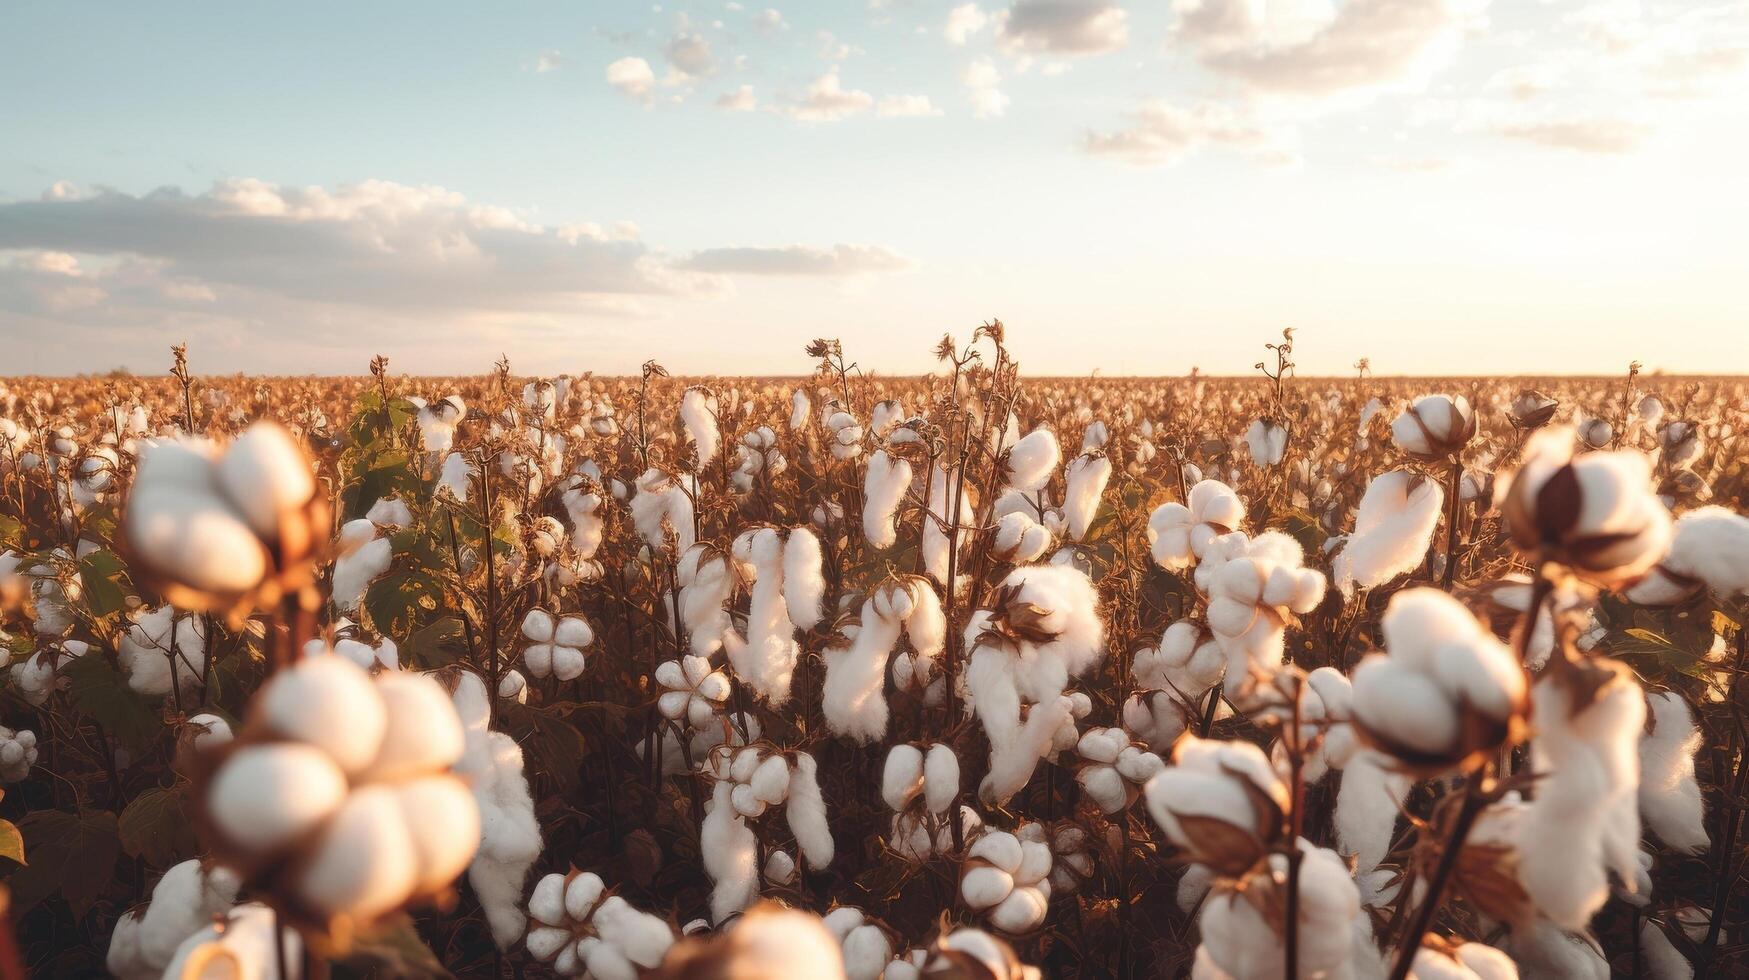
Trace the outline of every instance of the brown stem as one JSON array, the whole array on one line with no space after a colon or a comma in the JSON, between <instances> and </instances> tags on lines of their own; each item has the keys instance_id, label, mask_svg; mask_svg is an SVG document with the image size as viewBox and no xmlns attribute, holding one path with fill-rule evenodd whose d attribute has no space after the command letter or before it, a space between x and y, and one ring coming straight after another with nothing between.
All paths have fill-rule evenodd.
<instances>
[{"instance_id":1,"label":"brown stem","mask_svg":"<svg viewBox=\"0 0 1749 980\"><path fill-rule=\"evenodd\" d=\"M1483 784L1487 777L1487 767L1485 763L1482 768L1472 773L1466 781L1464 798L1460 810L1448 836L1425 896L1399 946L1398 957L1388 980L1405 980L1420 948L1422 939L1430 927L1441 904L1445 888L1454 870L1465 841L1486 801Z\"/></svg>"}]
</instances>

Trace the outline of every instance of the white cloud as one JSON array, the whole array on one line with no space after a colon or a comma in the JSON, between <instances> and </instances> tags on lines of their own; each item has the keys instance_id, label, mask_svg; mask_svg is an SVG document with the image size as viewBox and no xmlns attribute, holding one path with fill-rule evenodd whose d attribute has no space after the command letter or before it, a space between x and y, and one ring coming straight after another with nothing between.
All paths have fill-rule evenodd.
<instances>
[{"instance_id":1,"label":"white cloud","mask_svg":"<svg viewBox=\"0 0 1749 980\"><path fill-rule=\"evenodd\" d=\"M1617 154L1629 152L1637 148L1651 132L1651 126L1636 120L1606 117L1543 116L1539 117L1499 119L1490 126L1492 132L1511 139L1526 141L1552 148L1594 154Z\"/></svg>"},{"instance_id":2,"label":"white cloud","mask_svg":"<svg viewBox=\"0 0 1749 980\"><path fill-rule=\"evenodd\" d=\"M865 91L843 88L836 66L812 82L805 97L788 105L784 110L794 118L807 121L837 121L868 109L874 104L874 98Z\"/></svg>"},{"instance_id":3,"label":"white cloud","mask_svg":"<svg viewBox=\"0 0 1749 980\"><path fill-rule=\"evenodd\" d=\"M766 8L753 18L756 26L764 31L775 31L787 29L789 26L780 12L773 8Z\"/></svg>"},{"instance_id":4,"label":"white cloud","mask_svg":"<svg viewBox=\"0 0 1749 980\"><path fill-rule=\"evenodd\" d=\"M334 360L334 351L406 350L456 369L461 361L544 337L561 348L570 330L603 317L656 316L680 303L728 296L733 275L787 275L848 278L908 268L908 260L875 245L707 249L680 260L640 240L631 223L542 225L516 210L475 202L449 190L374 180L325 190L234 178L194 195L170 187L138 195L103 189L83 196L66 186L35 200L0 202L0 334L27 345L31 370L97 370L122 362L149 367L169 343L187 339L206 352L237 343L235 365L357 368ZM93 350L111 363L85 363Z\"/></svg>"},{"instance_id":5,"label":"white cloud","mask_svg":"<svg viewBox=\"0 0 1749 980\"><path fill-rule=\"evenodd\" d=\"M715 59L707 39L695 34L683 33L675 36L670 40L665 52L668 62L677 71L690 77L701 77L711 74L715 69Z\"/></svg>"},{"instance_id":6,"label":"white cloud","mask_svg":"<svg viewBox=\"0 0 1749 980\"><path fill-rule=\"evenodd\" d=\"M1203 102L1190 105L1179 105L1153 99L1128 115L1132 125L1109 133L1087 132L1082 147L1089 154L1112 157L1137 166L1159 166L1174 163L1208 146L1242 150L1259 162L1274 164L1291 163L1298 159L1284 135L1270 131L1250 115L1223 104Z\"/></svg>"},{"instance_id":7,"label":"white cloud","mask_svg":"<svg viewBox=\"0 0 1749 980\"><path fill-rule=\"evenodd\" d=\"M894 95L881 98L876 106L876 115L885 118L932 117L943 115L942 111L934 105L928 97L923 95Z\"/></svg>"},{"instance_id":8,"label":"white cloud","mask_svg":"<svg viewBox=\"0 0 1749 980\"><path fill-rule=\"evenodd\" d=\"M641 57L627 56L612 62L607 68L605 74L606 82L622 94L635 99L647 100L655 83L655 76L650 64Z\"/></svg>"},{"instance_id":9,"label":"white cloud","mask_svg":"<svg viewBox=\"0 0 1749 980\"><path fill-rule=\"evenodd\" d=\"M1348 0L1335 8L1314 0L1265 6L1246 0L1193 0L1176 9L1173 37L1189 46L1203 66L1263 92L1288 95L1325 96L1347 91L1418 85L1450 59L1461 44L1467 29L1478 19L1488 0Z\"/></svg>"},{"instance_id":10,"label":"white cloud","mask_svg":"<svg viewBox=\"0 0 1749 980\"><path fill-rule=\"evenodd\" d=\"M829 249L800 246L770 247L729 247L709 249L696 253L680 264L681 268L703 273L726 274L801 276L846 276L902 271L912 267L913 263L903 256L878 246L838 244Z\"/></svg>"},{"instance_id":11,"label":"white cloud","mask_svg":"<svg viewBox=\"0 0 1749 980\"><path fill-rule=\"evenodd\" d=\"M540 52L536 60L535 69L536 73L546 73L558 70L566 62L560 51L553 49L548 49Z\"/></svg>"},{"instance_id":12,"label":"white cloud","mask_svg":"<svg viewBox=\"0 0 1749 980\"><path fill-rule=\"evenodd\" d=\"M983 30L990 20L989 16L974 3L968 3L953 8L950 12L943 30L944 37L952 44L958 46L964 46L971 36Z\"/></svg>"},{"instance_id":13,"label":"white cloud","mask_svg":"<svg viewBox=\"0 0 1749 980\"><path fill-rule=\"evenodd\" d=\"M1004 17L998 32L998 40L1006 50L1069 55L1088 55L1105 53L1121 48L1127 43L1128 29L1126 12L1115 4L1104 0L1016 0Z\"/></svg>"},{"instance_id":14,"label":"white cloud","mask_svg":"<svg viewBox=\"0 0 1749 980\"><path fill-rule=\"evenodd\" d=\"M989 58L981 58L962 68L960 79L973 109L974 115L979 118L993 118L1003 116L1010 99L1000 90L1001 74Z\"/></svg>"},{"instance_id":15,"label":"white cloud","mask_svg":"<svg viewBox=\"0 0 1749 980\"><path fill-rule=\"evenodd\" d=\"M716 107L728 111L747 112L755 110L758 104L753 87L749 84L741 84L734 92L725 93L716 99Z\"/></svg>"}]
</instances>

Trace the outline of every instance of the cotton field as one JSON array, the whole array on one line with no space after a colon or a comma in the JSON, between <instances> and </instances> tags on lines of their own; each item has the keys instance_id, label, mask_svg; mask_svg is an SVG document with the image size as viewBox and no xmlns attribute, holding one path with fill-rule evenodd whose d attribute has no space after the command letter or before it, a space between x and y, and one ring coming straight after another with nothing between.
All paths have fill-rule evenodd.
<instances>
[{"instance_id":1,"label":"cotton field","mask_svg":"<svg viewBox=\"0 0 1749 980\"><path fill-rule=\"evenodd\" d=\"M930 377L874 377L835 339L796 343L793 378L678 378L650 360L639 376L607 378L503 361L475 378L407 378L382 356L353 379L203 377L199 349L166 351L168 374L0 382L0 636L10 659L0 691L0 975L277 978L355 976L1020 980L1024 978L1681 978L1749 975L1744 872L1749 698L1749 384L1728 378L1483 379L1297 378L1287 330L1248 377L1145 379L1039 377L994 321L942 339Z\"/></svg>"}]
</instances>

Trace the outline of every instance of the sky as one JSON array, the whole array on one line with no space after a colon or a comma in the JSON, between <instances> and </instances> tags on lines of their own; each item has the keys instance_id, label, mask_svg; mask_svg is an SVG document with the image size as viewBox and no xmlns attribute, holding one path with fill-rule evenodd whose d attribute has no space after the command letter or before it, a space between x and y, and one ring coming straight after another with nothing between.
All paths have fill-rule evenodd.
<instances>
[{"instance_id":1,"label":"sky","mask_svg":"<svg viewBox=\"0 0 1749 980\"><path fill-rule=\"evenodd\" d=\"M1749 1L1475 0L761 0L692 2L156 4L9 1L0 22L0 374L165 369L171 343L187 342L197 372L360 373L377 352L406 373L481 373L502 353L520 374L629 373L650 357L683 374L804 373L808 339L837 336L862 367L893 374L928 371L935 340L1001 317L1024 370L1041 374L1246 374L1283 327L1295 327L1301 374L1343 374L1362 355L1382 374L1618 373L1632 359L1669 372L1749 373Z\"/></svg>"}]
</instances>

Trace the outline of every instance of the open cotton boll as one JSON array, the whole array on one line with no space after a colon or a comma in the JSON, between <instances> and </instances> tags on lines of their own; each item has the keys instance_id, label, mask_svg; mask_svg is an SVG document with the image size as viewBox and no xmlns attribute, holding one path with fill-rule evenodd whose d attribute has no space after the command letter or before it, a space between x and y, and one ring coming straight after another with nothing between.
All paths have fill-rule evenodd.
<instances>
[{"instance_id":1,"label":"open cotton boll","mask_svg":"<svg viewBox=\"0 0 1749 980\"><path fill-rule=\"evenodd\" d=\"M1418 398L1391 424L1392 438L1398 449L1413 458L1424 460L1444 459L1455 455L1476 435L1478 424L1475 413L1465 397L1434 394Z\"/></svg>"},{"instance_id":2,"label":"open cotton boll","mask_svg":"<svg viewBox=\"0 0 1749 980\"><path fill-rule=\"evenodd\" d=\"M506 949L522 936L525 920L519 907L525 875L541 851L541 835L523 769L523 753L515 739L506 733L489 731L490 708L485 682L475 673L465 671L457 675L451 701L465 732L464 752L454 771L469 782L481 816L480 846L468 869L469 881L485 912L493 939L500 949Z\"/></svg>"},{"instance_id":3,"label":"open cotton boll","mask_svg":"<svg viewBox=\"0 0 1749 980\"><path fill-rule=\"evenodd\" d=\"M896 399L885 399L875 404L871 411L869 430L870 435L878 441L887 439L899 425L905 421L907 416L902 402Z\"/></svg>"},{"instance_id":4,"label":"open cotton boll","mask_svg":"<svg viewBox=\"0 0 1749 980\"><path fill-rule=\"evenodd\" d=\"M1613 974L1609 964L1596 940L1587 933L1565 931L1547 920L1539 919L1512 930L1502 945L1517 965L1521 976L1535 980L1542 978L1559 978L1563 980L1610 980Z\"/></svg>"},{"instance_id":5,"label":"open cotton boll","mask_svg":"<svg viewBox=\"0 0 1749 980\"><path fill-rule=\"evenodd\" d=\"M926 585L919 588L910 580L881 586L862 605L860 621L848 646L828 647L823 654L827 673L821 689L822 708L830 731L866 743L885 736L889 712L882 688L888 662L897 647L905 622L917 607L912 595L918 591L933 595Z\"/></svg>"},{"instance_id":6,"label":"open cotton boll","mask_svg":"<svg viewBox=\"0 0 1749 980\"><path fill-rule=\"evenodd\" d=\"M188 616L178 619L172 606L166 605L148 613L135 615L132 623L123 634L118 645L118 664L127 675L130 688L147 697L166 697L171 691L173 679L184 695L203 687L203 673L206 659L204 626L198 617Z\"/></svg>"},{"instance_id":7,"label":"open cotton boll","mask_svg":"<svg viewBox=\"0 0 1749 980\"><path fill-rule=\"evenodd\" d=\"M1042 489L1049 481L1060 460L1061 452L1057 438L1053 430L1040 426L1014 443L1008 453L1007 466L1007 483L1010 488L1023 492L1034 492Z\"/></svg>"},{"instance_id":8,"label":"open cotton boll","mask_svg":"<svg viewBox=\"0 0 1749 980\"><path fill-rule=\"evenodd\" d=\"M1051 548L1054 540L1050 530L1023 512L1015 511L1001 516L997 521L991 547L994 555L998 560L1013 564L1024 564L1036 561Z\"/></svg>"},{"instance_id":9,"label":"open cotton boll","mask_svg":"<svg viewBox=\"0 0 1749 980\"><path fill-rule=\"evenodd\" d=\"M1581 931L1608 897L1610 873L1629 883L1635 880L1640 838L1638 744L1646 714L1646 700L1630 668L1602 658L1580 663L1558 656L1533 689L1535 735L1531 744L1531 768L1538 778L1535 797L1524 820L1518 845L1520 882L1539 911L1562 929Z\"/></svg>"},{"instance_id":10,"label":"open cotton boll","mask_svg":"<svg viewBox=\"0 0 1749 980\"><path fill-rule=\"evenodd\" d=\"M1632 601L1644 604L1673 604L1705 588L1727 597L1749 592L1749 519L1718 506L1708 506L1691 511L1676 520L1669 551L1644 579L1628 588L1626 595Z\"/></svg>"},{"instance_id":11,"label":"open cotton boll","mask_svg":"<svg viewBox=\"0 0 1749 980\"><path fill-rule=\"evenodd\" d=\"M943 585L950 585L948 579L951 555L959 550L965 538L965 528L975 520L969 485L958 486L959 469L939 464L932 468L925 505L928 516L923 522L922 541L925 568L930 576ZM957 519L949 516L955 512L954 499L958 496Z\"/></svg>"},{"instance_id":12,"label":"open cotton boll","mask_svg":"<svg viewBox=\"0 0 1749 980\"><path fill-rule=\"evenodd\" d=\"M336 605L342 612L350 612L357 609L369 584L388 570L393 560L392 544L389 539L378 536L375 524L368 519L362 518L348 523L343 527L339 540L340 555L334 561L330 592Z\"/></svg>"},{"instance_id":13,"label":"open cotton boll","mask_svg":"<svg viewBox=\"0 0 1749 980\"><path fill-rule=\"evenodd\" d=\"M565 507L572 526L572 544L580 557L586 559L594 557L601 543L604 529L604 522L600 512L603 501L602 496L592 488L577 487L565 491L561 496L561 502Z\"/></svg>"},{"instance_id":14,"label":"open cotton boll","mask_svg":"<svg viewBox=\"0 0 1749 980\"><path fill-rule=\"evenodd\" d=\"M349 775L362 774L377 756L389 726L389 715L383 699L369 675L355 665L337 656L307 657L273 675L257 697L256 712L261 721L276 734L317 748Z\"/></svg>"},{"instance_id":15,"label":"open cotton boll","mask_svg":"<svg viewBox=\"0 0 1749 980\"><path fill-rule=\"evenodd\" d=\"M14 730L0 725L0 781L11 783L23 781L39 757L36 734L29 730Z\"/></svg>"},{"instance_id":16,"label":"open cotton boll","mask_svg":"<svg viewBox=\"0 0 1749 980\"><path fill-rule=\"evenodd\" d=\"M1354 949L1353 930L1360 913L1359 895L1344 863L1334 852L1300 843L1298 978L1349 976ZM1285 975L1285 946L1274 925L1242 891L1225 887L1206 900L1198 920L1201 938L1192 975L1199 978L1230 977L1262 978ZM1286 887L1288 861L1284 855L1271 855L1265 872L1277 887ZM1245 887L1254 889L1261 883L1251 882Z\"/></svg>"},{"instance_id":17,"label":"open cotton boll","mask_svg":"<svg viewBox=\"0 0 1749 980\"><path fill-rule=\"evenodd\" d=\"M1173 570L1189 567L1202 557L1209 544L1216 538L1237 530L1243 525L1246 512L1244 503L1226 484L1213 480L1200 480L1193 485L1185 503L1169 502L1155 509L1150 516L1148 532L1152 557L1161 567Z\"/></svg>"},{"instance_id":18,"label":"open cotton boll","mask_svg":"<svg viewBox=\"0 0 1749 980\"><path fill-rule=\"evenodd\" d=\"M727 606L736 584L736 578L729 565L728 557L706 544L696 544L681 555L677 568L677 581L680 587L680 614L693 654L703 657L711 656L721 647L724 635L731 627L731 618Z\"/></svg>"},{"instance_id":19,"label":"open cotton boll","mask_svg":"<svg viewBox=\"0 0 1749 980\"><path fill-rule=\"evenodd\" d=\"M1694 966L1683 953L1676 949L1664 927L1651 919L1641 919L1639 927L1639 954L1642 958L1646 975L1654 980L1693 980Z\"/></svg>"},{"instance_id":20,"label":"open cotton boll","mask_svg":"<svg viewBox=\"0 0 1749 980\"><path fill-rule=\"evenodd\" d=\"M411 525L413 521L411 510L405 502L397 497L385 497L374 502L367 512L364 518L375 524L388 527L403 527Z\"/></svg>"},{"instance_id":21,"label":"open cotton boll","mask_svg":"<svg viewBox=\"0 0 1749 980\"><path fill-rule=\"evenodd\" d=\"M783 579L784 597L791 620L801 630L810 630L820 621L826 584L823 573L821 544L817 536L808 527L800 526L789 530L784 543L784 572Z\"/></svg>"},{"instance_id":22,"label":"open cotton boll","mask_svg":"<svg viewBox=\"0 0 1749 980\"><path fill-rule=\"evenodd\" d=\"M1257 466L1273 466L1279 464L1284 457L1288 438L1288 431L1283 425L1274 419L1260 418L1252 422L1245 435L1245 441L1249 455Z\"/></svg>"},{"instance_id":23,"label":"open cotton boll","mask_svg":"<svg viewBox=\"0 0 1749 980\"><path fill-rule=\"evenodd\" d=\"M1366 741L1410 768L1431 773L1459 766L1497 749L1512 733L1526 702L1526 678L1514 655L1456 599L1436 589L1418 588L1396 593L1380 622L1388 654L1367 655L1353 673L1355 727Z\"/></svg>"},{"instance_id":24,"label":"open cotton boll","mask_svg":"<svg viewBox=\"0 0 1749 980\"><path fill-rule=\"evenodd\" d=\"M400 671L378 675L374 685L384 707L387 721L377 753L360 777L375 781L396 781L424 772L448 769L461 759L465 746L465 733L447 692L432 678L423 674Z\"/></svg>"},{"instance_id":25,"label":"open cotton boll","mask_svg":"<svg viewBox=\"0 0 1749 980\"><path fill-rule=\"evenodd\" d=\"M875 452L868 461L864 484L863 531L869 543L878 549L891 548L897 541L895 515L913 478L912 465L904 458L892 455L883 449Z\"/></svg>"},{"instance_id":26,"label":"open cotton boll","mask_svg":"<svg viewBox=\"0 0 1749 980\"><path fill-rule=\"evenodd\" d=\"M457 502L466 503L469 499L472 479L475 474L475 468L462 452L449 452L444 458L440 468L437 489L445 492Z\"/></svg>"},{"instance_id":27,"label":"open cotton boll","mask_svg":"<svg viewBox=\"0 0 1749 980\"><path fill-rule=\"evenodd\" d=\"M960 791L960 769L958 759L951 747L945 744L936 744L931 746L925 756L924 769L924 786L925 804L930 813L944 814Z\"/></svg>"},{"instance_id":28,"label":"open cotton boll","mask_svg":"<svg viewBox=\"0 0 1749 980\"><path fill-rule=\"evenodd\" d=\"M1222 679L1226 665L1225 657L1215 639L1199 622L1181 619L1165 628L1158 647L1139 651L1132 660L1132 671L1135 683L1145 690L1171 691L1191 700L1198 699Z\"/></svg>"},{"instance_id":29,"label":"open cotton boll","mask_svg":"<svg viewBox=\"0 0 1749 980\"><path fill-rule=\"evenodd\" d=\"M406 821L395 791L388 786L370 785L354 790L324 829L311 861L298 879L298 894L302 901L325 916L348 914L369 920L398 907L415 888L419 875L419 856L406 829Z\"/></svg>"},{"instance_id":30,"label":"open cotton boll","mask_svg":"<svg viewBox=\"0 0 1749 980\"><path fill-rule=\"evenodd\" d=\"M207 713L200 713L188 717L186 724L192 735L192 742L197 750L203 750L230 742L235 738L230 724L223 718L215 714Z\"/></svg>"},{"instance_id":31,"label":"open cotton boll","mask_svg":"<svg viewBox=\"0 0 1749 980\"><path fill-rule=\"evenodd\" d=\"M1083 540L1096 515L1101 497L1110 478L1112 469L1110 460L1103 455L1083 454L1070 462L1066 470L1066 489L1062 508L1068 523L1070 537L1077 541Z\"/></svg>"},{"instance_id":32,"label":"open cotton boll","mask_svg":"<svg viewBox=\"0 0 1749 980\"><path fill-rule=\"evenodd\" d=\"M835 846L828 822L826 805L818 785L816 761L806 752L797 752L794 758L794 768L790 777L789 798L785 808L788 826L795 837L803 857L816 869L829 866L835 854Z\"/></svg>"},{"instance_id":33,"label":"open cotton boll","mask_svg":"<svg viewBox=\"0 0 1749 980\"><path fill-rule=\"evenodd\" d=\"M712 921L718 924L747 907L757 895L757 847L755 835L730 801L734 785L729 779L716 782L710 808L700 826L700 854L706 872L714 884L710 899Z\"/></svg>"},{"instance_id":34,"label":"open cotton boll","mask_svg":"<svg viewBox=\"0 0 1749 980\"><path fill-rule=\"evenodd\" d=\"M111 972L124 980L161 976L183 942L233 907L240 883L233 871L220 867L205 869L199 859L191 859L171 867L153 887L150 904L142 911L130 913L118 921L112 935L106 963Z\"/></svg>"},{"instance_id":35,"label":"open cotton boll","mask_svg":"<svg viewBox=\"0 0 1749 980\"><path fill-rule=\"evenodd\" d=\"M1415 783L1413 778L1399 771L1388 757L1368 749L1362 749L1355 754L1343 769L1333 817L1338 851L1355 859L1358 872L1364 873L1376 868L1389 850L1402 804Z\"/></svg>"},{"instance_id":36,"label":"open cotton boll","mask_svg":"<svg viewBox=\"0 0 1749 980\"><path fill-rule=\"evenodd\" d=\"M728 655L737 676L762 695L775 707L787 702L800 649L784 594L784 543L780 530L770 527L763 527L741 533L733 543L733 557L743 568L750 566L752 582L745 638L738 637L731 631L723 635Z\"/></svg>"},{"instance_id":37,"label":"open cotton boll","mask_svg":"<svg viewBox=\"0 0 1749 980\"><path fill-rule=\"evenodd\" d=\"M1251 743L1206 740L1187 734L1175 745L1171 764L1149 778L1144 787L1148 811L1172 843L1187 852L1188 857L1230 877L1243 873L1282 832L1282 815L1288 807L1288 791L1262 750ZM1208 821L1217 821L1231 832L1211 833L1199 829Z\"/></svg>"},{"instance_id":38,"label":"open cotton boll","mask_svg":"<svg viewBox=\"0 0 1749 980\"><path fill-rule=\"evenodd\" d=\"M679 413L688 438L696 447L698 468L702 469L714 459L720 447L721 440L717 422L718 405L716 396L703 388L689 387L683 392L679 409Z\"/></svg>"},{"instance_id":39,"label":"open cotton boll","mask_svg":"<svg viewBox=\"0 0 1749 980\"><path fill-rule=\"evenodd\" d=\"M1435 949L1426 945L1418 949L1409 974L1415 980L1519 980L1519 968L1506 953L1481 943L1467 942L1450 949Z\"/></svg>"},{"instance_id":40,"label":"open cotton boll","mask_svg":"<svg viewBox=\"0 0 1749 980\"><path fill-rule=\"evenodd\" d=\"M1647 695L1651 729L1640 738L1639 751L1641 778L1638 794L1642 818L1659 839L1679 853L1698 853L1706 849L1710 841L1704 822L1704 802L1696 779L1694 758L1703 740L1685 700L1675 692L1654 692Z\"/></svg>"},{"instance_id":41,"label":"open cotton boll","mask_svg":"<svg viewBox=\"0 0 1749 980\"><path fill-rule=\"evenodd\" d=\"M676 553L683 552L695 542L692 499L676 477L652 466L636 480L636 493L630 501L629 510L638 533L652 549L666 551L670 533L675 540Z\"/></svg>"},{"instance_id":42,"label":"open cotton boll","mask_svg":"<svg viewBox=\"0 0 1749 980\"><path fill-rule=\"evenodd\" d=\"M189 980L212 978L236 978L240 980L302 980L303 942L297 931L289 926L279 926L279 918L267 905L250 903L232 909L183 941L162 973L162 977ZM292 963L288 976L282 963Z\"/></svg>"},{"instance_id":43,"label":"open cotton boll","mask_svg":"<svg viewBox=\"0 0 1749 980\"><path fill-rule=\"evenodd\" d=\"M1414 571L1424 560L1441 513L1444 493L1436 482L1404 469L1385 473L1371 480L1359 506L1353 532L1332 565L1336 584L1345 596L1353 594L1356 585L1367 590L1384 584L1399 575Z\"/></svg>"},{"instance_id":44,"label":"open cotton boll","mask_svg":"<svg viewBox=\"0 0 1749 980\"><path fill-rule=\"evenodd\" d=\"M1496 500L1516 545L1523 551L1562 563L1583 579L1605 587L1631 581L1645 574L1668 553L1672 532L1671 514L1651 491L1649 460L1635 451L1592 452L1576 457L1572 430L1559 428L1539 430L1525 445L1522 464L1511 478L1497 483Z\"/></svg>"},{"instance_id":45,"label":"open cotton boll","mask_svg":"<svg viewBox=\"0 0 1749 980\"><path fill-rule=\"evenodd\" d=\"M205 802L216 829L231 843L250 850L269 850L293 840L323 823L343 804L347 795L346 777L325 752L309 745L292 742L244 747L229 757L208 786Z\"/></svg>"},{"instance_id":46,"label":"open cotton boll","mask_svg":"<svg viewBox=\"0 0 1749 980\"><path fill-rule=\"evenodd\" d=\"M894 812L905 810L924 790L923 755L914 745L900 744L892 747L889 751L883 767L882 799Z\"/></svg>"}]
</instances>

